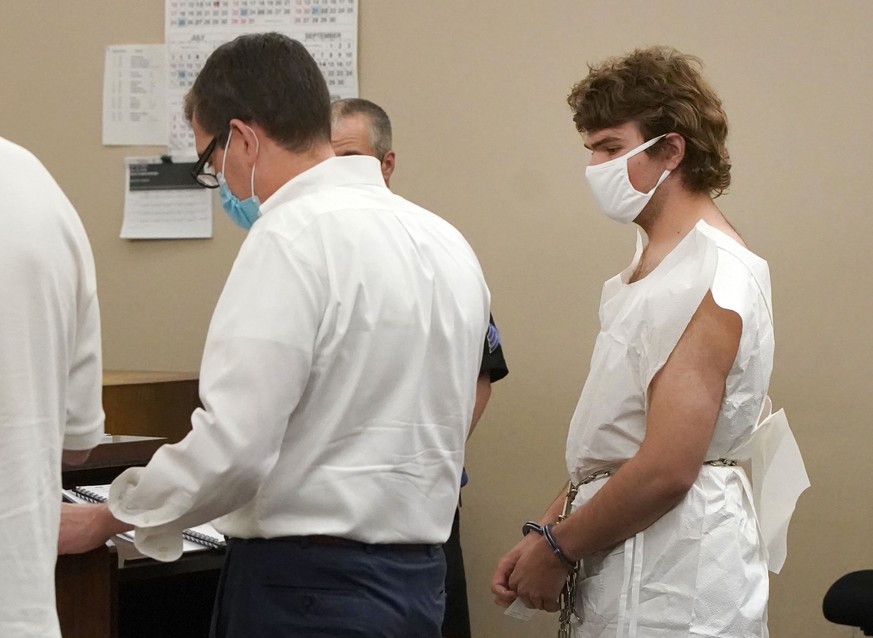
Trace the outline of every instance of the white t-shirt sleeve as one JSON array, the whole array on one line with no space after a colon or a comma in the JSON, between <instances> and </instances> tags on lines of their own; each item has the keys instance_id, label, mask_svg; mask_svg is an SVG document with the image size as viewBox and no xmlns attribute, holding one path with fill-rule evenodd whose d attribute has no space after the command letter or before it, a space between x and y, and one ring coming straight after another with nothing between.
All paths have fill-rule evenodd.
<instances>
[{"instance_id":1,"label":"white t-shirt sleeve","mask_svg":"<svg viewBox=\"0 0 873 638\"><path fill-rule=\"evenodd\" d=\"M80 266L82 273L78 298L78 309L75 341L71 355L66 400L66 419L63 444L63 448L69 450L88 450L98 445L104 434L104 413L102 407L102 358L100 313L97 292L95 268L92 253L83 228L75 228L78 241L77 253L81 262Z\"/></svg>"}]
</instances>

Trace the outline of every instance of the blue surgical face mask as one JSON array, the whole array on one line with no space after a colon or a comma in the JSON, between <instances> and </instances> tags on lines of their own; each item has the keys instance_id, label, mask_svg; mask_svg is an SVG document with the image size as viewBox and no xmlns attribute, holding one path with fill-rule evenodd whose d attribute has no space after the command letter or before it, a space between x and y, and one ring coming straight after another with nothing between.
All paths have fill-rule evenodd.
<instances>
[{"instance_id":1,"label":"blue surgical face mask","mask_svg":"<svg viewBox=\"0 0 873 638\"><path fill-rule=\"evenodd\" d=\"M217 175L220 193L220 199L223 207L232 221L245 230L249 230L260 215L260 200L254 193L254 176L255 166L252 167L251 180L251 186L252 196L242 201L230 191L224 176L225 163L230 144L233 129L231 128L225 148L225 152L222 162L222 170ZM259 150L259 142L255 134L256 144L256 150Z\"/></svg>"}]
</instances>

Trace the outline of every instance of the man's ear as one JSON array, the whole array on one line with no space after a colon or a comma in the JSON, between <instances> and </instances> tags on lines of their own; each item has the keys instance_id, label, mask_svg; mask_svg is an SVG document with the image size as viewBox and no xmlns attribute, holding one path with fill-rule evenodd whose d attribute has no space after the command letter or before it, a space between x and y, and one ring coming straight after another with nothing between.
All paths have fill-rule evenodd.
<instances>
[{"instance_id":1,"label":"man's ear","mask_svg":"<svg viewBox=\"0 0 873 638\"><path fill-rule=\"evenodd\" d=\"M389 150L383 157L381 161L381 169L386 186L389 186L390 177L393 173L395 167L396 157L395 151Z\"/></svg>"},{"instance_id":2,"label":"man's ear","mask_svg":"<svg viewBox=\"0 0 873 638\"><path fill-rule=\"evenodd\" d=\"M684 158L686 142L684 138L680 133L672 132L667 134L661 144L663 156L666 161L665 169L672 171L676 169Z\"/></svg>"},{"instance_id":3,"label":"man's ear","mask_svg":"<svg viewBox=\"0 0 873 638\"><path fill-rule=\"evenodd\" d=\"M242 154L247 158L249 162L254 163L257 158L260 144L260 139L261 135L255 131L253 126L237 118L230 119L230 125L233 130L233 137L240 140L240 148L234 151Z\"/></svg>"}]
</instances>

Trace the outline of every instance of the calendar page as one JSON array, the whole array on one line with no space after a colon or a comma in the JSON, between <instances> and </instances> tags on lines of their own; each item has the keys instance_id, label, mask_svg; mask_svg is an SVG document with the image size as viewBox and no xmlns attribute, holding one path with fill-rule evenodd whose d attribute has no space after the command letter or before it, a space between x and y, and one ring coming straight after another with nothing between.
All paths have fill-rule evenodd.
<instances>
[{"instance_id":1,"label":"calendar page","mask_svg":"<svg viewBox=\"0 0 873 638\"><path fill-rule=\"evenodd\" d=\"M170 151L172 155L189 156L195 155L193 133L183 114L183 100L206 60L214 49L242 34L270 31L280 32L302 43L318 63L326 80L332 99L358 96L357 59L357 0L165 0L165 33L168 61L167 101Z\"/></svg>"}]
</instances>

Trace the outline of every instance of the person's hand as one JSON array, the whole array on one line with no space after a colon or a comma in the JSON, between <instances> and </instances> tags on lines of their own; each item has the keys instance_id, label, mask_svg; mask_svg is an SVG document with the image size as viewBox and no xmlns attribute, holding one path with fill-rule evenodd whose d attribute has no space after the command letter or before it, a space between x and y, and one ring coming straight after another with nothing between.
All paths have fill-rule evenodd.
<instances>
[{"instance_id":1,"label":"person's hand","mask_svg":"<svg viewBox=\"0 0 873 638\"><path fill-rule=\"evenodd\" d=\"M509 585L510 577L525 547L535 540L529 535L525 537L514 547L501 558L492 577L491 586L491 590L494 597L494 602L501 607L507 607L512 604L517 597L516 593Z\"/></svg>"},{"instance_id":2,"label":"person's hand","mask_svg":"<svg viewBox=\"0 0 873 638\"><path fill-rule=\"evenodd\" d=\"M58 554L72 554L83 553L101 546L114 535L130 528L113 517L106 504L76 504L62 503L58 548Z\"/></svg>"},{"instance_id":3,"label":"person's hand","mask_svg":"<svg viewBox=\"0 0 873 638\"><path fill-rule=\"evenodd\" d=\"M559 597L567 577L568 569L552 552L544 538L540 535L531 533L525 539L531 541L521 547L509 576L507 589L512 591L527 607L552 612L560 610ZM492 591L496 594L492 580Z\"/></svg>"}]
</instances>

